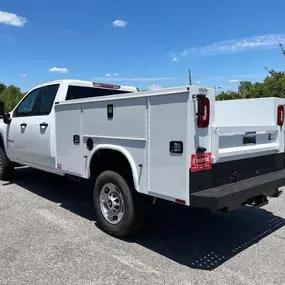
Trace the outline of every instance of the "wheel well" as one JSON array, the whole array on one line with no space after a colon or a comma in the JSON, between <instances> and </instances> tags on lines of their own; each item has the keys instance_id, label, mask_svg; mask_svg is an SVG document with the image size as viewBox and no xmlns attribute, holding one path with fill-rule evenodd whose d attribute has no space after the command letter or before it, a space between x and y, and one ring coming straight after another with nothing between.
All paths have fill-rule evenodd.
<instances>
[{"instance_id":1,"label":"wheel well","mask_svg":"<svg viewBox=\"0 0 285 285\"><path fill-rule=\"evenodd\" d=\"M101 150L96 151L91 160L90 167L90 178L94 178L96 179L103 171L107 170L111 170L116 172L120 174L124 177L131 187L135 186L134 185L132 170L130 164L128 160L121 152L114 150L105 149L101 149Z\"/></svg>"}]
</instances>

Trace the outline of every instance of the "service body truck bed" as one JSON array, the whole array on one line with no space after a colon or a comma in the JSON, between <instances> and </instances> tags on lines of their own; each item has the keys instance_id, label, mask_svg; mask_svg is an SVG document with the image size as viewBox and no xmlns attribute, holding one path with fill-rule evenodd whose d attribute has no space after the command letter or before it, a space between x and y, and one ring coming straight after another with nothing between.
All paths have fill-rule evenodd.
<instances>
[{"instance_id":1,"label":"service body truck bed","mask_svg":"<svg viewBox=\"0 0 285 285\"><path fill-rule=\"evenodd\" d=\"M94 180L94 205L98 221L104 230L115 236L124 236L135 232L139 227L146 209L147 197L157 197L189 206L207 208L214 211L228 211L239 207L244 204L259 206L267 203L267 196L276 197L280 194L278 187L285 185L284 154L284 100L273 98L215 102L215 90L211 88L187 87L172 88L138 93L134 88L80 81L63 80L48 83L36 88L44 88L36 107L36 117L18 115L24 100L9 114L2 114L5 122L0 126L2 137L2 178L8 175L14 163L19 163L61 175ZM51 86L57 86L49 111L45 98L47 90L51 93ZM39 145L39 139L44 143L44 148ZM44 114L38 114L42 109L46 110Z\"/></svg>"}]
</instances>

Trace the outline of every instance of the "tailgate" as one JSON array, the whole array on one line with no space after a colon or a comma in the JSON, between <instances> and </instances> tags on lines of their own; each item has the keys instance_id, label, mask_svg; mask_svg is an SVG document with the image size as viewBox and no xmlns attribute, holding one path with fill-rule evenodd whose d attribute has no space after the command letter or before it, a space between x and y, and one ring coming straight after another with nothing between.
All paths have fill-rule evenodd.
<instances>
[{"instance_id":1,"label":"tailgate","mask_svg":"<svg viewBox=\"0 0 285 285\"><path fill-rule=\"evenodd\" d=\"M278 114L278 106L284 104L285 99L275 98L259 98L257 99L249 99L220 102L216 102L216 115L215 126L212 127L212 144L213 166L214 186L218 186L227 183L239 181L264 174L284 169L284 126L280 127L277 122Z\"/></svg>"},{"instance_id":2,"label":"tailgate","mask_svg":"<svg viewBox=\"0 0 285 285\"><path fill-rule=\"evenodd\" d=\"M280 132L280 128L277 126L242 126L222 127L217 126L212 128L212 137L213 141L212 146L212 152L214 156L214 162L222 162L253 157L272 154L280 152L281 148Z\"/></svg>"}]
</instances>

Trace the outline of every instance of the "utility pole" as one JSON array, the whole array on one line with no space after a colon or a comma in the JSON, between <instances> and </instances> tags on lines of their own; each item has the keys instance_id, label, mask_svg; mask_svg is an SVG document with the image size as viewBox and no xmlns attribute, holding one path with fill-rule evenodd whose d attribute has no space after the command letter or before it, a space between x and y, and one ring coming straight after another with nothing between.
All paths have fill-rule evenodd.
<instances>
[{"instance_id":1,"label":"utility pole","mask_svg":"<svg viewBox=\"0 0 285 285\"><path fill-rule=\"evenodd\" d=\"M192 79L191 70L190 69L188 70L189 76L189 84L191 87L192 83Z\"/></svg>"},{"instance_id":2,"label":"utility pole","mask_svg":"<svg viewBox=\"0 0 285 285\"><path fill-rule=\"evenodd\" d=\"M245 85L243 81L240 82L240 88L239 86L240 91L239 89L241 96L242 99L246 98L246 92Z\"/></svg>"}]
</instances>

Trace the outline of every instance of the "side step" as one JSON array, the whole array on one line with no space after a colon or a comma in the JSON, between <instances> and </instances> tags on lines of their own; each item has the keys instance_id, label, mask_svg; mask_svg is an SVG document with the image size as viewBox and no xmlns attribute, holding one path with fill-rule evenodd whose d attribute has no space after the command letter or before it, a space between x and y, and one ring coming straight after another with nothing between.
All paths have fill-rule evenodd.
<instances>
[{"instance_id":1,"label":"side step","mask_svg":"<svg viewBox=\"0 0 285 285\"><path fill-rule=\"evenodd\" d=\"M252 199L252 201L256 200L260 197L264 198L265 197L277 197L281 195L281 191L277 189L285 185L285 170L280 170L278 171L254 177L233 183L228 184L197 192L190 194L190 206L201 208L206 208L215 211L220 210L225 211L229 211L237 208L244 204L248 204ZM257 205L263 203L253 202ZM262 201L265 203L267 201Z\"/></svg>"}]
</instances>

